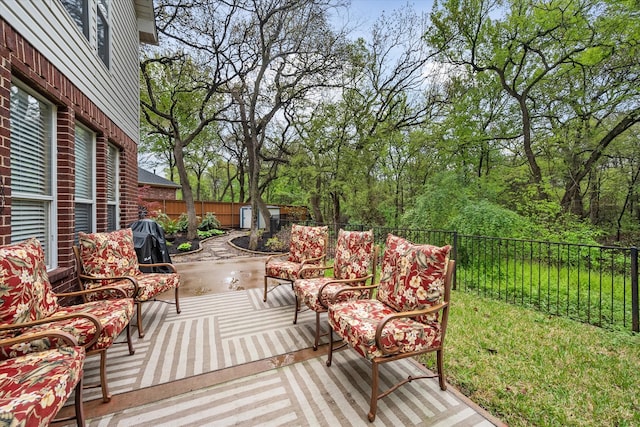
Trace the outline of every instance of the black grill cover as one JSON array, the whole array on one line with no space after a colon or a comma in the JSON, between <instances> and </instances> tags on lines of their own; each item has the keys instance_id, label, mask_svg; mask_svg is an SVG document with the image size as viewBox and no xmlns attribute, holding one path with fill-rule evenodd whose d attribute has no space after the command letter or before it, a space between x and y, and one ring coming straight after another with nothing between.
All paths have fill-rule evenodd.
<instances>
[{"instance_id":1,"label":"black grill cover","mask_svg":"<svg viewBox=\"0 0 640 427\"><path fill-rule=\"evenodd\" d=\"M134 245L140 266L142 271L146 272L169 273L173 271L169 268L164 266L158 267L150 267L144 268L142 264L159 263L172 263L167 247L163 229L158 223L150 219L142 219L132 223L129 227L133 232Z\"/></svg>"}]
</instances>

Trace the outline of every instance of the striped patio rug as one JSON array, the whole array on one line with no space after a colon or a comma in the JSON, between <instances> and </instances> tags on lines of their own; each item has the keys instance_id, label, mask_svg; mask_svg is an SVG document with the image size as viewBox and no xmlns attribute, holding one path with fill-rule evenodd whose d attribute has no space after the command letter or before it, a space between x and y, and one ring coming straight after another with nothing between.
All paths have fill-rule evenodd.
<instances>
[{"instance_id":1,"label":"striped patio rug","mask_svg":"<svg viewBox=\"0 0 640 427\"><path fill-rule=\"evenodd\" d=\"M164 398L147 404L88 419L87 426L317 426L382 425L395 426L414 425L437 426L487 426L494 425L473 405L453 390L441 391L436 380L422 380L408 383L380 401L376 421L369 424L367 417L369 404L371 365L350 348L334 353L334 362L331 368L326 366L326 351L319 350L316 357L283 366L274 365L269 369L233 380ZM290 288L281 286L270 293L268 301L264 304L260 288L186 298L181 301L182 313L177 316L174 306L159 302L143 304L146 335L141 340L134 335L135 355L128 355L126 345L113 347L108 353L108 373L111 392L115 395L147 389L151 394L156 386L279 356L313 346L315 313L308 311L299 314L297 326L292 324L294 298ZM419 375L424 369L413 361L407 359L383 365L380 369L380 389L384 390L394 382L409 375ZM85 383L95 383L99 379L98 358L92 357L85 363ZM85 390L85 401L101 398L99 389Z\"/></svg>"}]
</instances>

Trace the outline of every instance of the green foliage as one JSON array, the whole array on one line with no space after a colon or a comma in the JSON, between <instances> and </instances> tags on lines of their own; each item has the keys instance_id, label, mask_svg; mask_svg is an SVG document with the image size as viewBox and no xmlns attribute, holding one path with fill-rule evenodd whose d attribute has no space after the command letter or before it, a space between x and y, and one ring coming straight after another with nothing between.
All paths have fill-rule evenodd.
<instances>
[{"instance_id":1,"label":"green foliage","mask_svg":"<svg viewBox=\"0 0 640 427\"><path fill-rule=\"evenodd\" d=\"M182 213L179 217L176 222L176 225L178 232L186 233L188 229L188 217L186 213ZM199 221L199 217L196 217L196 221Z\"/></svg>"},{"instance_id":2,"label":"green foliage","mask_svg":"<svg viewBox=\"0 0 640 427\"><path fill-rule=\"evenodd\" d=\"M192 247L192 245L190 242L186 242L181 244L177 247L178 251L182 252L186 252L191 251Z\"/></svg>"},{"instance_id":3,"label":"green foliage","mask_svg":"<svg viewBox=\"0 0 640 427\"><path fill-rule=\"evenodd\" d=\"M509 426L625 426L640 425L640 395L636 392L640 379L640 335L609 331L483 297L475 293L453 291L447 336L445 368L448 380L473 401L489 411ZM435 357L427 356L420 359L435 370Z\"/></svg>"},{"instance_id":4,"label":"green foliage","mask_svg":"<svg viewBox=\"0 0 640 427\"><path fill-rule=\"evenodd\" d=\"M267 239L265 245L271 250L279 252L287 252L290 245L291 232L290 228L285 227L280 230L273 236Z\"/></svg>"},{"instance_id":5,"label":"green foliage","mask_svg":"<svg viewBox=\"0 0 640 427\"><path fill-rule=\"evenodd\" d=\"M197 232L198 238L203 239L210 238L208 237L223 235L224 231L217 229L211 229L206 231L198 230Z\"/></svg>"},{"instance_id":6,"label":"green foliage","mask_svg":"<svg viewBox=\"0 0 640 427\"><path fill-rule=\"evenodd\" d=\"M211 212L207 212L202 220L198 226L198 231L206 231L216 229L220 227L220 223L215 214Z\"/></svg>"},{"instance_id":7,"label":"green foliage","mask_svg":"<svg viewBox=\"0 0 640 427\"><path fill-rule=\"evenodd\" d=\"M433 229L446 229L451 226L451 219L457 216L463 206L469 203L469 188L462 185L456 174L445 173L436 176L425 185L421 193L416 199L414 206L406 211L402 218L402 226L410 228Z\"/></svg>"},{"instance_id":8,"label":"green foliage","mask_svg":"<svg viewBox=\"0 0 640 427\"><path fill-rule=\"evenodd\" d=\"M177 222L178 221L172 220L166 213L158 212L154 219L163 229L165 235L170 236L175 235L179 230Z\"/></svg>"},{"instance_id":9,"label":"green foliage","mask_svg":"<svg viewBox=\"0 0 640 427\"><path fill-rule=\"evenodd\" d=\"M448 224L449 228L457 230L461 234L469 235L510 238L530 238L535 236L535 228L530 221L514 212L486 200L470 201L460 209L458 213Z\"/></svg>"}]
</instances>

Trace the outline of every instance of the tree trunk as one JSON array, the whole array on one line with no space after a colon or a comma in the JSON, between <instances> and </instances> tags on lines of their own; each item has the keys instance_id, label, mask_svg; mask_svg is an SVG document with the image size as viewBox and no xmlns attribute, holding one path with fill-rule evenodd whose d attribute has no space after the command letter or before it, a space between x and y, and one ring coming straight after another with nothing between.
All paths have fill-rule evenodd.
<instances>
[{"instance_id":1,"label":"tree trunk","mask_svg":"<svg viewBox=\"0 0 640 427\"><path fill-rule=\"evenodd\" d=\"M197 234L197 220L192 190L188 178L186 169L184 163L182 144L180 141L176 141L174 148L174 153L183 195L187 210L188 223L187 238L191 240L196 238Z\"/></svg>"}]
</instances>

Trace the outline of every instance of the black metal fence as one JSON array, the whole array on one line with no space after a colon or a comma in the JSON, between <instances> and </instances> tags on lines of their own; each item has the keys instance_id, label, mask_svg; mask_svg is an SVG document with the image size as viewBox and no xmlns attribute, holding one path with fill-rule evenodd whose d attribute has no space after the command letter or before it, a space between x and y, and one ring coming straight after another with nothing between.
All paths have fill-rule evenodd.
<instances>
[{"instance_id":1,"label":"black metal fence","mask_svg":"<svg viewBox=\"0 0 640 427\"><path fill-rule=\"evenodd\" d=\"M407 229L346 224L329 225L330 232L328 257L333 258L338 229L363 230L373 229L377 245L383 246L388 233L392 233L416 243L427 243L441 246L447 244L452 246L452 258L456 260L455 289L476 294L535 309L554 315L567 317L578 321L612 329L630 329L635 332L640 332L638 249L633 247L596 246L554 242L462 235L454 231Z\"/></svg>"}]
</instances>

